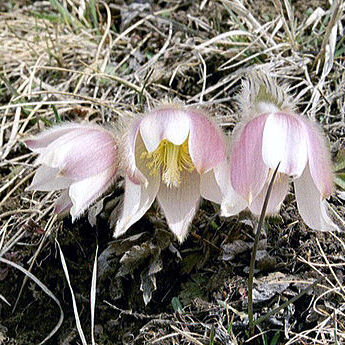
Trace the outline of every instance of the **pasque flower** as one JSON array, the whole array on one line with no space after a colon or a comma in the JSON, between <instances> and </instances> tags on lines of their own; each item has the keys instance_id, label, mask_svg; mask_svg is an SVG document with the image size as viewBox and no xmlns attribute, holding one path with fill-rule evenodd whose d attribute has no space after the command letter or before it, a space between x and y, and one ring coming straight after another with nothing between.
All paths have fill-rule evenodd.
<instances>
[{"instance_id":1,"label":"pasque flower","mask_svg":"<svg viewBox=\"0 0 345 345\"><path fill-rule=\"evenodd\" d=\"M127 148L128 168L125 180L125 193L122 213L116 225L115 237L119 236L142 217L156 198L164 213L169 227L181 242L185 238L190 223L196 211L201 196L212 201L221 201L221 195L216 179L216 169L226 158L226 145L221 130L199 109L184 108L177 105L169 104L154 110L134 121L127 131L125 142Z\"/></svg>"},{"instance_id":2,"label":"pasque flower","mask_svg":"<svg viewBox=\"0 0 345 345\"><path fill-rule=\"evenodd\" d=\"M331 195L333 186L333 179L329 153L322 134L316 124L306 118L296 114L291 99L287 94L284 87L278 85L272 78L259 74L253 74L244 82L242 92L239 98L241 103L244 120L235 130L231 153L231 159L229 173L232 187L237 195L226 193L222 205L223 214L228 216L238 212L239 204L243 208L248 207L255 214L260 214L272 172L280 162L278 173L269 201L267 212L274 213L278 211L288 191L289 177L293 178L298 209L305 223L310 227L317 230L330 230L336 227L327 216L325 199Z\"/></svg>"},{"instance_id":3,"label":"pasque flower","mask_svg":"<svg viewBox=\"0 0 345 345\"><path fill-rule=\"evenodd\" d=\"M73 220L80 216L98 197L106 191L115 179L118 169L118 144L113 132L94 124L85 124L69 123L45 131L33 138L25 140L25 144L33 151L40 154L35 163L41 165L38 169L28 190L48 191L61 190L61 197L56 201L55 211L59 213L69 210Z\"/></svg>"}]
</instances>

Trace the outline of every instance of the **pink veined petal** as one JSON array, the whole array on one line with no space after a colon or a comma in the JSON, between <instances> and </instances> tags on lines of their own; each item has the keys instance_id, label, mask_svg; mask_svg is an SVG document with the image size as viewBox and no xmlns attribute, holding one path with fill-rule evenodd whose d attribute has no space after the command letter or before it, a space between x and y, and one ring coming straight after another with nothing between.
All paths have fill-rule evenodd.
<instances>
[{"instance_id":1,"label":"pink veined petal","mask_svg":"<svg viewBox=\"0 0 345 345\"><path fill-rule=\"evenodd\" d=\"M230 167L231 184L235 191L250 204L264 186L268 172L268 168L264 163L262 156L262 139L263 131L267 115L265 114L257 117L248 122L239 131L233 145Z\"/></svg>"},{"instance_id":2,"label":"pink veined petal","mask_svg":"<svg viewBox=\"0 0 345 345\"><path fill-rule=\"evenodd\" d=\"M190 110L189 112L190 120L189 151L193 162L198 172L202 174L213 168L226 159L226 144L222 133L219 128L217 128L215 124L202 113L196 110Z\"/></svg>"},{"instance_id":3,"label":"pink veined petal","mask_svg":"<svg viewBox=\"0 0 345 345\"><path fill-rule=\"evenodd\" d=\"M299 212L304 222L311 228L316 230L325 231L335 231L339 230L337 226L332 222L327 213L327 206L326 202L322 197L319 191L314 182L310 171L308 164L300 178L294 180L295 191L297 204Z\"/></svg>"},{"instance_id":4,"label":"pink veined petal","mask_svg":"<svg viewBox=\"0 0 345 345\"><path fill-rule=\"evenodd\" d=\"M148 180L149 180L146 188L144 184L134 184L127 176L125 182L125 191L124 202L123 206L122 213L116 225L114 236L115 238L120 236L125 233L128 229L142 217L151 206L155 199L160 185L159 177L149 176Z\"/></svg>"},{"instance_id":5,"label":"pink veined petal","mask_svg":"<svg viewBox=\"0 0 345 345\"><path fill-rule=\"evenodd\" d=\"M63 213L69 211L69 210L73 205L68 193L68 190L63 190L65 191L62 191L60 196L57 200L56 199L54 212L58 214L59 213Z\"/></svg>"},{"instance_id":6,"label":"pink veined petal","mask_svg":"<svg viewBox=\"0 0 345 345\"><path fill-rule=\"evenodd\" d=\"M117 170L113 167L111 167L100 173L84 179L73 183L69 189L69 195L73 205L70 211L73 221L81 215L94 201L108 189L114 180L116 176Z\"/></svg>"},{"instance_id":7,"label":"pink veined petal","mask_svg":"<svg viewBox=\"0 0 345 345\"><path fill-rule=\"evenodd\" d=\"M36 173L31 184L27 189L29 191L37 190L40 191L49 191L65 189L69 187L73 181L67 177L58 176L58 169L50 167L43 165L38 168Z\"/></svg>"},{"instance_id":8,"label":"pink veined petal","mask_svg":"<svg viewBox=\"0 0 345 345\"><path fill-rule=\"evenodd\" d=\"M269 200L266 212L267 215L272 214L278 213L281 205L285 198L287 194L289 187L289 179L288 175L282 174L278 174L274 183ZM259 194L253 201L249 208L252 213L256 215L260 215L262 210L263 205L266 195L270 181L270 179L268 179L264 187Z\"/></svg>"},{"instance_id":9,"label":"pink veined petal","mask_svg":"<svg viewBox=\"0 0 345 345\"><path fill-rule=\"evenodd\" d=\"M176 236L181 244L188 233L188 228L195 214L200 198L200 175L195 170L191 173L184 171L181 174L181 185L177 188L169 188L163 183L161 183L157 196L157 200L163 211L169 227Z\"/></svg>"},{"instance_id":10,"label":"pink veined petal","mask_svg":"<svg viewBox=\"0 0 345 345\"><path fill-rule=\"evenodd\" d=\"M298 177L302 174L308 160L307 143L306 137L307 135L301 120L295 116L285 113L276 113L268 115L265 125L263 133L262 153L263 159L266 165L273 170L277 167L277 166L280 161L279 172L292 176Z\"/></svg>"},{"instance_id":11,"label":"pink veined petal","mask_svg":"<svg viewBox=\"0 0 345 345\"><path fill-rule=\"evenodd\" d=\"M222 200L222 194L219 186L215 177L213 169L204 174L200 175L200 193L202 197L215 203L220 204Z\"/></svg>"},{"instance_id":12,"label":"pink veined petal","mask_svg":"<svg viewBox=\"0 0 345 345\"><path fill-rule=\"evenodd\" d=\"M304 126L308 135L308 153L310 172L314 182L323 198L328 198L332 194L333 188L333 177L331 165L330 155L326 145L325 140L319 129L315 124L310 121L303 119Z\"/></svg>"},{"instance_id":13,"label":"pink veined petal","mask_svg":"<svg viewBox=\"0 0 345 345\"><path fill-rule=\"evenodd\" d=\"M44 151L47 146L60 137L68 133L77 129L83 129L81 130L89 129L93 129L97 126L90 124L69 123L62 125L53 127L53 128L46 130L39 134L35 137L24 140L24 142L29 148L35 152L40 153Z\"/></svg>"},{"instance_id":14,"label":"pink veined petal","mask_svg":"<svg viewBox=\"0 0 345 345\"><path fill-rule=\"evenodd\" d=\"M78 144L80 149L81 142L85 135L90 135L90 133L95 132L94 130L76 129L65 134L61 136L49 144L39 156L36 161L36 164L44 164L51 167L56 168L60 168L63 164L65 158L75 145Z\"/></svg>"},{"instance_id":15,"label":"pink veined petal","mask_svg":"<svg viewBox=\"0 0 345 345\"><path fill-rule=\"evenodd\" d=\"M221 216L228 217L232 216L239 213L247 207L247 201L242 198L238 193L236 193L232 186L231 182L230 173L230 166L228 161L224 160L221 164L214 168L214 172L215 178L220 189L222 198L221 199Z\"/></svg>"},{"instance_id":16,"label":"pink veined petal","mask_svg":"<svg viewBox=\"0 0 345 345\"><path fill-rule=\"evenodd\" d=\"M75 179L82 179L102 172L111 166L117 166L119 160L116 141L112 134L104 130L97 132L94 131L76 138L70 142L70 147L61 163L60 170L60 174Z\"/></svg>"},{"instance_id":17,"label":"pink veined petal","mask_svg":"<svg viewBox=\"0 0 345 345\"><path fill-rule=\"evenodd\" d=\"M173 106L167 106L160 109L154 110L143 118L140 125L140 133L143 140L148 151L151 152L155 150L163 139L165 139L176 145L182 145L187 138L190 130L190 117L187 111L185 111Z\"/></svg>"}]
</instances>

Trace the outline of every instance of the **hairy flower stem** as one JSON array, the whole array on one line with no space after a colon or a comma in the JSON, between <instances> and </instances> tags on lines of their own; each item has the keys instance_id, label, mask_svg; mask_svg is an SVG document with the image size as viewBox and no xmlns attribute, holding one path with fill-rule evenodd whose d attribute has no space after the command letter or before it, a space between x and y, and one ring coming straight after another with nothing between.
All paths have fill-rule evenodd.
<instances>
[{"instance_id":1,"label":"hairy flower stem","mask_svg":"<svg viewBox=\"0 0 345 345\"><path fill-rule=\"evenodd\" d=\"M255 326L253 316L253 284L254 276L255 262L258 245L261 232L269 199L274 183L280 163L279 162L271 178L267 192L265 198L257 227L254 243L252 251L250 265L249 269L248 286L248 309L249 327L250 335L253 336L254 334L254 328Z\"/></svg>"}]
</instances>

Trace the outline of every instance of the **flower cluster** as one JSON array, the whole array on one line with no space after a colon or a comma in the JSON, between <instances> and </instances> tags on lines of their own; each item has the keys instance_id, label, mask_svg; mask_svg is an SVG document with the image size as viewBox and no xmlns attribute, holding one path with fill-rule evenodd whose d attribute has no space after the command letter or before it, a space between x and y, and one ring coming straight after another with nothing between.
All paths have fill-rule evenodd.
<instances>
[{"instance_id":1,"label":"flower cluster","mask_svg":"<svg viewBox=\"0 0 345 345\"><path fill-rule=\"evenodd\" d=\"M253 74L245 81L239 98L243 116L242 122L235 129L230 145L219 126L204 112L197 108L188 108L174 104L167 104L134 119L124 130L122 136L100 126L91 124L68 124L51 129L25 142L28 147L39 154L36 164L41 164L29 189L45 191L62 190L60 198L56 201L56 213L70 210L73 220L78 217L102 194L108 189L121 171L125 180L125 193L122 211L116 224L115 237L122 235L147 212L156 198L165 215L168 225L180 242L184 240L201 198L220 204L223 216L231 216L247 208L255 214L260 214L272 172L279 163L278 176L274 184L268 207L268 213L277 213L289 189L289 180L293 180L299 212L308 227L319 230L333 230L335 226L328 216L325 199L332 194L333 178L329 155L324 139L317 125L296 113L293 104L284 87L278 86L274 80L261 74Z\"/></svg>"}]
</instances>

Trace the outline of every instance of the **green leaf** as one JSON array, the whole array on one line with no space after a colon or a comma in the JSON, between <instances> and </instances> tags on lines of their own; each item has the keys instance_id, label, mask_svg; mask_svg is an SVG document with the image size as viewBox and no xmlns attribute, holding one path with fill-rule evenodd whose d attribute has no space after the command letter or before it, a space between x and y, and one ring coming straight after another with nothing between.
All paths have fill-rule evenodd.
<instances>
[{"instance_id":1,"label":"green leaf","mask_svg":"<svg viewBox=\"0 0 345 345\"><path fill-rule=\"evenodd\" d=\"M183 309L182 305L179 299L177 298L179 297L173 297L171 301L172 306L175 312L180 313L182 313L182 309Z\"/></svg>"},{"instance_id":2,"label":"green leaf","mask_svg":"<svg viewBox=\"0 0 345 345\"><path fill-rule=\"evenodd\" d=\"M280 331L277 331L274 335L270 343L270 345L276 345L278 343L280 335Z\"/></svg>"},{"instance_id":3,"label":"green leaf","mask_svg":"<svg viewBox=\"0 0 345 345\"><path fill-rule=\"evenodd\" d=\"M210 332L210 340L209 344L212 345L214 345L215 333L215 328L213 324L212 325Z\"/></svg>"},{"instance_id":4,"label":"green leaf","mask_svg":"<svg viewBox=\"0 0 345 345\"><path fill-rule=\"evenodd\" d=\"M59 114L55 105L52 105L53 110L55 118L56 123L61 123L62 121L62 120Z\"/></svg>"},{"instance_id":5,"label":"green leaf","mask_svg":"<svg viewBox=\"0 0 345 345\"><path fill-rule=\"evenodd\" d=\"M345 173L340 173L342 174L337 174L334 179L334 183L340 187L341 188L345 190Z\"/></svg>"},{"instance_id":6,"label":"green leaf","mask_svg":"<svg viewBox=\"0 0 345 345\"><path fill-rule=\"evenodd\" d=\"M62 6L58 0L50 0L51 5L59 12L64 19L65 23L73 26L74 27L80 28L83 27L83 26L79 20L69 12L67 8L66 9L63 5Z\"/></svg>"},{"instance_id":7,"label":"green leaf","mask_svg":"<svg viewBox=\"0 0 345 345\"><path fill-rule=\"evenodd\" d=\"M335 157L334 171L337 172L342 172L340 171L345 170L345 150L340 150L337 154L336 159Z\"/></svg>"}]
</instances>

